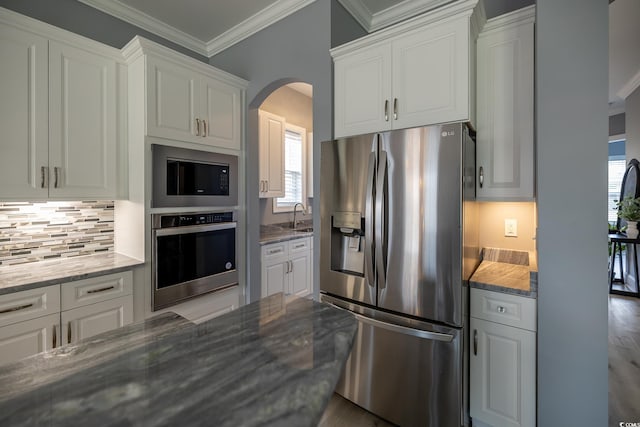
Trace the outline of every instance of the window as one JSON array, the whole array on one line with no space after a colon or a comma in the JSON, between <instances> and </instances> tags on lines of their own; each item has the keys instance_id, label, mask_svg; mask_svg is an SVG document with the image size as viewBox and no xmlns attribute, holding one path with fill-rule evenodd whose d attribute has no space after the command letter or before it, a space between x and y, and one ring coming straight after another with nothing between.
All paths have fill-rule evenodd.
<instances>
[{"instance_id":1,"label":"window","mask_svg":"<svg viewBox=\"0 0 640 427\"><path fill-rule=\"evenodd\" d=\"M284 152L284 188L285 196L281 198L275 198L273 203L273 212L286 212L293 211L295 203L301 203L306 206L305 200L306 198L305 162L306 156L306 129L290 124L286 124L285 129Z\"/></svg>"},{"instance_id":2,"label":"window","mask_svg":"<svg viewBox=\"0 0 640 427\"><path fill-rule=\"evenodd\" d=\"M622 181L626 169L625 148L625 140L609 141L608 179L608 221L613 224L615 224L617 217L617 213L615 200L619 200Z\"/></svg>"}]
</instances>

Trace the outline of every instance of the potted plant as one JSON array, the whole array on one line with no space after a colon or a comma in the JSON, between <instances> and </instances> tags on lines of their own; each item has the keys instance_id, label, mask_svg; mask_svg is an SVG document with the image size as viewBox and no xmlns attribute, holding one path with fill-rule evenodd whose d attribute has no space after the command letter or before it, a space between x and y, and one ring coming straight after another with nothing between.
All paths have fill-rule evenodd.
<instances>
[{"instance_id":1,"label":"potted plant","mask_svg":"<svg viewBox=\"0 0 640 427\"><path fill-rule=\"evenodd\" d=\"M638 237L638 233L637 222L640 221L640 198L635 198L629 196L620 201L616 201L617 208L619 217L627 222L627 228L626 232L628 237L634 239Z\"/></svg>"}]
</instances>

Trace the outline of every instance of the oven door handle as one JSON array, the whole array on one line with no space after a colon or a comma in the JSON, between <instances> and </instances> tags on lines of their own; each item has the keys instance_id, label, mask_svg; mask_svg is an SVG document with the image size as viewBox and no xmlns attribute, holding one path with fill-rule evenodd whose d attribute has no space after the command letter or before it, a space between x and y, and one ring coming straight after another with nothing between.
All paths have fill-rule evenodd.
<instances>
[{"instance_id":1,"label":"oven door handle","mask_svg":"<svg viewBox=\"0 0 640 427\"><path fill-rule=\"evenodd\" d=\"M189 234L201 232L214 231L218 231L228 229L236 228L236 222L225 222L227 223L208 224L177 227L173 227L162 229L157 229L153 230L156 236L165 236L183 234Z\"/></svg>"}]
</instances>

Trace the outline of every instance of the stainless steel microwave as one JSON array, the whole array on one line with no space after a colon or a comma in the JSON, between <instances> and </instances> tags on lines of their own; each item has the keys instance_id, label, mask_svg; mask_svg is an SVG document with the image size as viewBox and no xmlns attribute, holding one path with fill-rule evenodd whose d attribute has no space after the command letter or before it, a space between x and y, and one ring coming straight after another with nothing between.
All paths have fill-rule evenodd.
<instances>
[{"instance_id":1,"label":"stainless steel microwave","mask_svg":"<svg viewBox=\"0 0 640 427\"><path fill-rule=\"evenodd\" d=\"M153 195L151 203L152 207L171 207L236 206L238 198L238 156L152 144L153 166Z\"/></svg>"}]
</instances>

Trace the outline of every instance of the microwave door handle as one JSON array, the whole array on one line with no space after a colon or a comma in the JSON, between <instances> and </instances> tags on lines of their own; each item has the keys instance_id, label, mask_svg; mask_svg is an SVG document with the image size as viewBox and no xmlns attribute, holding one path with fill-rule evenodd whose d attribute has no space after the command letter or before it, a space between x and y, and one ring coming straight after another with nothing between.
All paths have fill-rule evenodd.
<instances>
[{"instance_id":1,"label":"microwave door handle","mask_svg":"<svg viewBox=\"0 0 640 427\"><path fill-rule=\"evenodd\" d=\"M375 258L377 275L378 277L379 289L384 289L386 284L385 233L385 210L386 200L385 187L387 176L387 151L380 150L379 155L378 168L376 180L375 219Z\"/></svg>"},{"instance_id":2,"label":"microwave door handle","mask_svg":"<svg viewBox=\"0 0 640 427\"><path fill-rule=\"evenodd\" d=\"M228 229L236 228L236 222L227 223L209 224L178 227L173 227L162 229L158 229L154 230L156 236L163 236L183 234L191 234L201 232L214 231L218 231Z\"/></svg>"},{"instance_id":3,"label":"microwave door handle","mask_svg":"<svg viewBox=\"0 0 640 427\"><path fill-rule=\"evenodd\" d=\"M374 259L373 255L374 251L374 241L373 237L374 233L374 211L373 207L375 194L374 195L375 183L375 153L371 152L369 156L369 162L367 176L365 208L365 281L369 286L374 287Z\"/></svg>"}]
</instances>

